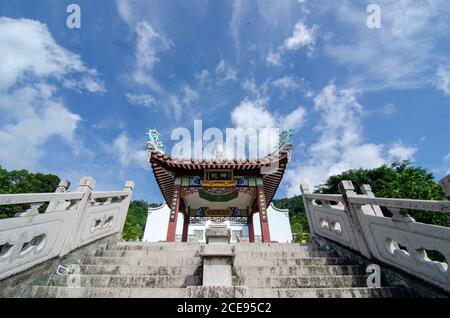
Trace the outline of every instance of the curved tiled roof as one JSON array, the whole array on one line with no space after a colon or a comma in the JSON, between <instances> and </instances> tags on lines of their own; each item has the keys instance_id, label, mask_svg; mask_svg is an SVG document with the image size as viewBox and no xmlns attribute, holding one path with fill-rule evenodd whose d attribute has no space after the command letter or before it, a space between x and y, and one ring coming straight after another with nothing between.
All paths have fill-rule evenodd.
<instances>
[{"instance_id":1,"label":"curved tiled roof","mask_svg":"<svg viewBox=\"0 0 450 318\"><path fill-rule=\"evenodd\" d=\"M276 155L272 155L256 160L196 160L176 159L167 154L157 150L149 149L149 160L152 166L155 177L164 197L167 202L171 202L173 198L175 180L176 176L189 175L203 175L204 169L233 169L243 175L254 176L262 176L263 184L267 205L271 202L282 179L289 159L289 151L281 151ZM275 169L269 174L265 174L261 175L261 169L265 167L268 168L275 164Z\"/></svg>"}]
</instances>

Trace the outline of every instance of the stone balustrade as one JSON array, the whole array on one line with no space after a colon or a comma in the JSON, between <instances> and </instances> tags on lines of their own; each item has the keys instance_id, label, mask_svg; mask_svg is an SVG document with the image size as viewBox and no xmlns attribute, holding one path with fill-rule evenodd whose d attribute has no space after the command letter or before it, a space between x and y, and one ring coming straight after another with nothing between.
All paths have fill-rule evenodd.
<instances>
[{"instance_id":1,"label":"stone balustrade","mask_svg":"<svg viewBox=\"0 0 450 318\"><path fill-rule=\"evenodd\" d=\"M408 210L428 211L436 213L450 213L450 201L434 201L380 198L376 198L369 185L362 185L361 190L362 194L357 194L351 182L343 181L339 186L341 195L317 194L312 194L306 185L301 186L302 194L306 212L312 236L326 239L339 244L359 253L371 260L390 265L450 292L450 274L448 264L450 257L450 228L417 222L407 214ZM440 182L448 194L448 184L449 176ZM381 206L393 214L389 218L383 214ZM437 252L442 255L445 261L433 259Z\"/></svg>"},{"instance_id":2,"label":"stone balustrade","mask_svg":"<svg viewBox=\"0 0 450 318\"><path fill-rule=\"evenodd\" d=\"M0 280L24 271L53 258L64 256L78 248L114 234L122 232L129 205L134 187L134 183L130 181L126 182L123 192L94 192L95 180L90 177L83 177L80 182L75 192L68 192L70 184L68 181L62 181L55 193L35 194L0 195L0 206L19 204L29 206L28 210L16 214L11 218L0 220ZM45 213L39 213L39 206L49 203Z\"/></svg>"}]
</instances>

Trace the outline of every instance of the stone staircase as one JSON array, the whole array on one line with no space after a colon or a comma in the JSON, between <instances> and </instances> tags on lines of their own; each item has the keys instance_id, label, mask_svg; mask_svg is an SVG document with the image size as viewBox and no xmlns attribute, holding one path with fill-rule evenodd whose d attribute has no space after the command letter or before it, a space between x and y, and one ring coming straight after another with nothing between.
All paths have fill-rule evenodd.
<instances>
[{"instance_id":1,"label":"stone staircase","mask_svg":"<svg viewBox=\"0 0 450 318\"><path fill-rule=\"evenodd\" d=\"M189 286L202 286L202 266L199 254L201 243L138 243L120 242L103 250L99 250L92 256L88 256L79 264L69 265L69 274L63 275L53 274L47 286L31 286L28 297L48 298L57 297L111 298L115 297L126 298L159 298L186 297ZM385 287L377 289L365 287L367 277L362 266L349 263L345 258L341 257L334 251L325 251L313 244L272 244L240 243L234 245L236 256L233 268L233 286L246 288L247 297L269 298L334 297L398 297L407 296L404 290L400 288Z\"/></svg>"}]
</instances>

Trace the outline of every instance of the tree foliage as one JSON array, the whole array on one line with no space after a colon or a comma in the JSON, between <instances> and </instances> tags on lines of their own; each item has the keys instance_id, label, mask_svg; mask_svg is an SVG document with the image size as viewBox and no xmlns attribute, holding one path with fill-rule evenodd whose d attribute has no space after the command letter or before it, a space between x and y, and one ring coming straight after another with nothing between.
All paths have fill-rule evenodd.
<instances>
[{"instance_id":1,"label":"tree foliage","mask_svg":"<svg viewBox=\"0 0 450 318\"><path fill-rule=\"evenodd\" d=\"M376 197L407 199L430 200L447 200L449 199L439 184L435 182L433 174L422 168L411 166L410 161L404 161L400 163L395 163L390 166L384 166L374 169L368 169L350 170L338 175L330 177L325 184L319 187L317 192L331 194L339 194L338 185L342 180L348 180L352 181L355 187L355 191L359 191L361 185L366 184L370 185ZM421 211L409 211L409 214L419 222L444 226L450 226L450 215L442 213L438 213ZM391 215L387 209L383 209L384 214L388 216Z\"/></svg>"},{"instance_id":2,"label":"tree foliage","mask_svg":"<svg viewBox=\"0 0 450 318\"><path fill-rule=\"evenodd\" d=\"M331 177L315 191L316 193L331 194L340 194L338 186L341 181L346 180L352 181L357 192L363 184L367 184L371 186L375 196L379 197L413 199L430 200L447 200L449 199L439 185L435 182L433 174L422 168L412 166L407 160L399 163L394 163L389 166L385 165L374 169L366 169L350 170ZM301 231L309 232L309 228L301 196L296 196L288 199L274 200L274 204L279 208L289 209L293 233L296 234ZM416 219L416 221L431 224L445 226L450 226L450 215L442 213L437 213L421 211L409 211L410 215ZM382 209L386 216L389 216L389 210Z\"/></svg>"},{"instance_id":3,"label":"tree foliage","mask_svg":"<svg viewBox=\"0 0 450 318\"><path fill-rule=\"evenodd\" d=\"M145 226L147 221L148 209L150 207L157 207L157 204L149 204L144 201L132 201L129 208L123 231L123 238L128 241L142 240L144 234Z\"/></svg>"},{"instance_id":4,"label":"tree foliage","mask_svg":"<svg viewBox=\"0 0 450 318\"><path fill-rule=\"evenodd\" d=\"M31 173L26 170L19 170L7 171L0 166L0 194L11 194L34 193L50 193L56 190L60 181L59 177L51 174ZM27 206L19 205L15 205L13 206L4 206L0 207L0 219L11 217L16 213L25 211Z\"/></svg>"},{"instance_id":5,"label":"tree foliage","mask_svg":"<svg viewBox=\"0 0 450 318\"><path fill-rule=\"evenodd\" d=\"M300 196L293 196L295 197L276 200L273 200L274 205L278 208L283 209L289 209L289 215L291 223L292 231L295 234L303 233L309 231L309 227L307 218L305 212L302 197Z\"/></svg>"}]
</instances>

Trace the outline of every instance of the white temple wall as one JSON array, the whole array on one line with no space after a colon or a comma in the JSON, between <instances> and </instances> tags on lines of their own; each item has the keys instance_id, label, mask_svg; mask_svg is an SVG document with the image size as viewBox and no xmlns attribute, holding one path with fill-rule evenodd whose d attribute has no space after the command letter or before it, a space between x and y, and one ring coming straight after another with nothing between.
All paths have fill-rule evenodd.
<instances>
[{"instance_id":1,"label":"white temple wall","mask_svg":"<svg viewBox=\"0 0 450 318\"><path fill-rule=\"evenodd\" d=\"M280 243L291 243L293 237L291 229L291 226L289 218L289 210L284 210L276 208L272 202L267 210L268 214L269 228L271 240L276 241ZM258 215L258 226L259 224L259 213ZM260 225L259 228L260 233Z\"/></svg>"},{"instance_id":2,"label":"white temple wall","mask_svg":"<svg viewBox=\"0 0 450 318\"><path fill-rule=\"evenodd\" d=\"M143 240L145 242L157 242L166 240L168 221L169 221L170 209L166 204L158 208L150 208ZM269 228L272 240L281 243L292 243L292 235L290 222L288 212L288 210L284 210L278 209L271 204L267 210L269 222ZM206 221L204 225L198 225L190 224L188 233L191 238L197 233L201 233L195 231L202 231L202 237L199 242L205 242L205 238L204 234L207 227L211 225L211 221ZM231 224L230 220L224 223L229 227L231 231L242 232L241 236L248 239L248 226ZM177 222L176 235L177 241L181 241L184 219L184 215L179 212ZM253 214L254 232L256 240L261 237L261 231L259 218L259 214ZM232 243L236 240L232 239Z\"/></svg>"},{"instance_id":3,"label":"white temple wall","mask_svg":"<svg viewBox=\"0 0 450 318\"><path fill-rule=\"evenodd\" d=\"M156 208L149 208L148 214L143 240L145 242L154 242L165 241L167 237L167 231L170 214L170 210L167 204L164 204L163 206ZM178 230L178 224L177 227Z\"/></svg>"}]
</instances>

